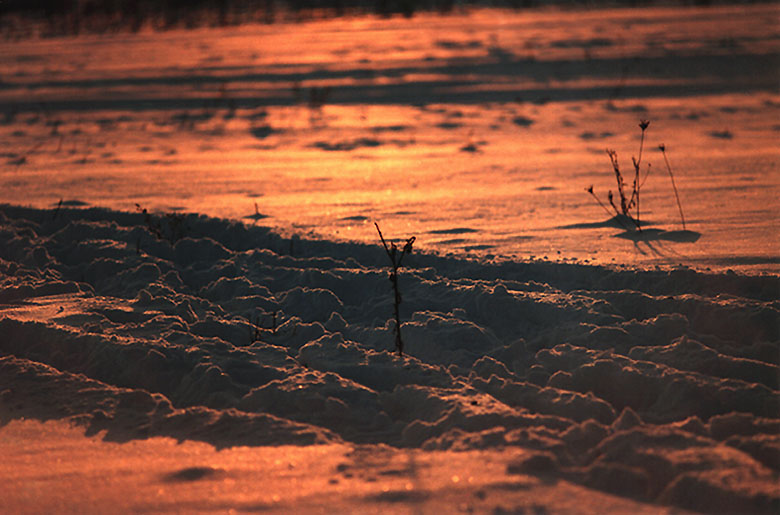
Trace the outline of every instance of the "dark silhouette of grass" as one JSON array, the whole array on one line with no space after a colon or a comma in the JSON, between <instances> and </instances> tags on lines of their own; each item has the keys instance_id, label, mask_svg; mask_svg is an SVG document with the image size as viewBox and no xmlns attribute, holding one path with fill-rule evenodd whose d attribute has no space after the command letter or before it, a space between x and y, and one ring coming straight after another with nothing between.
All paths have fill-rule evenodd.
<instances>
[{"instance_id":1,"label":"dark silhouette of grass","mask_svg":"<svg viewBox=\"0 0 780 515\"><path fill-rule=\"evenodd\" d=\"M649 126L650 122L646 120L640 120L639 124L641 135L638 157L631 157L634 170L634 177L629 195L623 175L620 169L617 152L611 149L606 150L613 168L617 185L617 192L619 196L619 209L615 201L615 196L611 190L608 191L608 201L616 217L622 224L624 220L630 221L637 231L641 232L640 209L640 191L649 174L651 169L649 164L643 180L641 180L641 164L646 130ZM592 184L586 191L594 197L599 204L608 214L612 214L605 204L595 193ZM630 231L630 226L625 228Z\"/></svg>"},{"instance_id":2,"label":"dark silhouette of grass","mask_svg":"<svg viewBox=\"0 0 780 515\"><path fill-rule=\"evenodd\" d=\"M63 199L61 198L58 203L53 213L52 220L53 221L55 221L58 215L63 204Z\"/></svg>"},{"instance_id":3,"label":"dark silhouette of grass","mask_svg":"<svg viewBox=\"0 0 780 515\"><path fill-rule=\"evenodd\" d=\"M403 341L401 335L401 327L399 307L402 300L398 282L398 274L404 257L412 252L412 246L417 237L413 236L407 239L402 249L399 250L397 246L392 241L388 246L376 221L375 225L382 243L390 261L391 267L388 278L393 285L394 293L395 336L396 349L398 352L399 356L403 356Z\"/></svg>"},{"instance_id":4,"label":"dark silhouette of grass","mask_svg":"<svg viewBox=\"0 0 780 515\"><path fill-rule=\"evenodd\" d=\"M663 155L666 166L670 177L679 211L680 213L683 230L686 230L686 226L683 212L677 188L674 179L673 173L666 154L666 148L664 144L660 144L659 147Z\"/></svg>"},{"instance_id":5,"label":"dark silhouette of grass","mask_svg":"<svg viewBox=\"0 0 780 515\"><path fill-rule=\"evenodd\" d=\"M643 178L641 171L641 166L645 135L650 122L646 120L640 120L639 125L642 132L640 142L638 158L631 157L634 170L634 175L630 195L628 194L625 182L618 162L617 153L613 150L607 149L616 179L619 198L619 208L615 201L615 196L611 190L608 191L608 199L612 212L607 206L595 193L592 185L585 189L609 215L615 214L611 219L627 230L626 234L620 236L632 239L668 239L673 241L692 242L698 240L700 234L695 232L687 231L681 202L664 144L657 145L663 155L665 164L670 177L682 224L682 231L659 231L664 234L662 238L656 233L644 235L640 220L640 192L650 173L651 167L649 163Z\"/></svg>"},{"instance_id":6,"label":"dark silhouette of grass","mask_svg":"<svg viewBox=\"0 0 780 515\"><path fill-rule=\"evenodd\" d=\"M185 236L186 230L184 214L168 213L162 216L157 216L149 213L147 209L140 206L140 204L136 203L136 210L144 216L144 222L149 233L156 237L159 240L166 240L172 245ZM136 244L140 248L140 242Z\"/></svg>"},{"instance_id":7,"label":"dark silhouette of grass","mask_svg":"<svg viewBox=\"0 0 780 515\"><path fill-rule=\"evenodd\" d=\"M254 207L255 211L254 214L248 215L243 218L250 219L252 219L255 223L259 220L266 218L268 216L261 213L260 214L259 207L257 203L258 202L254 202Z\"/></svg>"}]
</instances>

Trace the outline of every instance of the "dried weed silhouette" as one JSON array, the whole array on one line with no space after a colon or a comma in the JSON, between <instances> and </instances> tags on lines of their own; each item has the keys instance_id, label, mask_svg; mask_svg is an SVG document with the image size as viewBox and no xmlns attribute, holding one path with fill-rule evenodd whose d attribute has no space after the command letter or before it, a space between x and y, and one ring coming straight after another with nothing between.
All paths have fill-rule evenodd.
<instances>
[{"instance_id":1,"label":"dried weed silhouette","mask_svg":"<svg viewBox=\"0 0 780 515\"><path fill-rule=\"evenodd\" d=\"M592 185L585 189L610 216L614 213L616 221L629 231L642 232L640 203L641 195L641 189L644 185L652 169L651 164L647 164L644 174L641 169L645 135L650 122L646 120L640 120L639 125L641 136L638 157L631 157L634 170L634 177L629 191L619 164L617 152L611 149L606 150L614 172L617 186L617 197L610 189L607 196L609 207L597 196ZM662 144L657 147L662 151L671 180L682 222L683 227L685 231L685 223L680 200L669 161L665 151L666 146Z\"/></svg>"},{"instance_id":2,"label":"dried weed silhouette","mask_svg":"<svg viewBox=\"0 0 780 515\"><path fill-rule=\"evenodd\" d=\"M380 238L391 264L391 268L388 277L393 286L394 292L395 337L396 350L398 351L399 356L403 356L403 348L404 346L401 334L401 327L399 306L402 300L400 292L398 280L399 270L402 265L403 259L407 254L411 254L414 241L416 240L415 235L407 239L402 249L399 250L395 243L391 242L388 244L384 238L378 224L374 223Z\"/></svg>"},{"instance_id":3,"label":"dried weed silhouette","mask_svg":"<svg viewBox=\"0 0 780 515\"><path fill-rule=\"evenodd\" d=\"M186 232L185 219L185 215L174 213L167 213L162 216L157 216L152 214L145 208L136 203L136 210L144 216L144 222L149 233L156 237L159 240L166 240L172 245L184 237ZM140 248L140 242L136 245Z\"/></svg>"}]
</instances>

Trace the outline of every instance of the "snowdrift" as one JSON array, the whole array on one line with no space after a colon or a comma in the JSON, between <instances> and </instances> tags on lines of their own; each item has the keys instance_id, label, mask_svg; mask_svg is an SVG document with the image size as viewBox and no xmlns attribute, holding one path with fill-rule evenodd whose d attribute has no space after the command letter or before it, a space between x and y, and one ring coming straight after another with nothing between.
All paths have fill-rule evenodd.
<instances>
[{"instance_id":1,"label":"snowdrift","mask_svg":"<svg viewBox=\"0 0 780 515\"><path fill-rule=\"evenodd\" d=\"M704 511L776 513L779 508L780 431L778 347L780 340L780 277L773 275L704 274L687 268L639 270L544 262L469 260L415 253L406 258L400 277L405 356L393 352L393 297L383 248L370 245L283 238L270 229L196 215L170 216L91 209L45 210L0 206L0 414L4 423L21 418L68 419L116 443L154 436L206 442L218 448L333 443L373 445L429 451L521 448L531 451L506 472L556 478L641 501Z\"/></svg>"}]
</instances>

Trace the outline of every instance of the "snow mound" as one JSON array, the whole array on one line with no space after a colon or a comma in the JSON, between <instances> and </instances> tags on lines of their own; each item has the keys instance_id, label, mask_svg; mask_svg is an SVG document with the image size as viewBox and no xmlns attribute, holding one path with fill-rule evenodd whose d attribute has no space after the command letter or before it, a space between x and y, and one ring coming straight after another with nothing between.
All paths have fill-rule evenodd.
<instances>
[{"instance_id":1,"label":"snow mound","mask_svg":"<svg viewBox=\"0 0 780 515\"><path fill-rule=\"evenodd\" d=\"M283 238L269 229L194 215L183 215L180 236L167 238L150 231L144 215L95 209L41 210L4 206L0 210L0 403L2 418L70 419L120 442L157 435L208 442L216 446L345 443L456 450L519 448L534 451L510 466L507 473L559 477L610 493L694 510L772 513L780 509L777 481L780 470L779 407L780 277L703 274L689 269L633 270L558 263L463 260L423 254L409 255L400 274L402 326L406 355L394 354L393 295L381 246Z\"/></svg>"}]
</instances>

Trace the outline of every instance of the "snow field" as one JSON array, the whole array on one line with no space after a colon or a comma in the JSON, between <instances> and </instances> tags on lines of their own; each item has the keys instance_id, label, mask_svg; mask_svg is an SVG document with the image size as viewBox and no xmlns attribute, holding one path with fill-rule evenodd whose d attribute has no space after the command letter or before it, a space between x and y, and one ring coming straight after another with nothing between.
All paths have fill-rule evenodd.
<instances>
[{"instance_id":1,"label":"snow field","mask_svg":"<svg viewBox=\"0 0 780 515\"><path fill-rule=\"evenodd\" d=\"M142 214L95 209L33 209L5 205L0 210L0 395L6 418L69 419L116 442L156 436L205 441L217 447L335 443L362 444L434 451L522 449L530 451L506 472L558 478L641 501L705 511L772 512L780 506L777 488L780 441L778 406L779 277L772 275L705 274L685 268L646 271L537 261L470 260L416 253L406 257L400 277L405 357L393 353L392 291L383 248L375 245L283 238L270 229L196 215L150 215L163 237L154 236Z\"/></svg>"}]
</instances>

